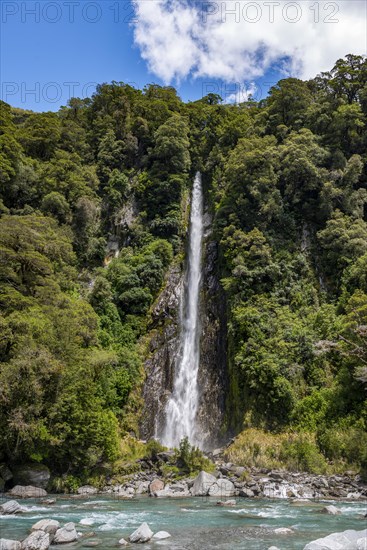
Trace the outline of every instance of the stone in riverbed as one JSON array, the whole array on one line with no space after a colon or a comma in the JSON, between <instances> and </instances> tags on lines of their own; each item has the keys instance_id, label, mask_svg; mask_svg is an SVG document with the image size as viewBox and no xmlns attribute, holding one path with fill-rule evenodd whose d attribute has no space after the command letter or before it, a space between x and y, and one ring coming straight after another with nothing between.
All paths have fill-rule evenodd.
<instances>
[{"instance_id":1,"label":"stone in riverbed","mask_svg":"<svg viewBox=\"0 0 367 550\"><path fill-rule=\"evenodd\" d=\"M235 506L236 504L236 500L232 499L231 500L223 501L218 501L217 504L219 506Z\"/></svg>"},{"instance_id":2,"label":"stone in riverbed","mask_svg":"<svg viewBox=\"0 0 367 550\"><path fill-rule=\"evenodd\" d=\"M42 488L29 485L27 486L17 485L11 489L8 493L8 495L13 496L20 498L36 498L43 497L47 496L47 492Z\"/></svg>"},{"instance_id":3,"label":"stone in riverbed","mask_svg":"<svg viewBox=\"0 0 367 550\"><path fill-rule=\"evenodd\" d=\"M123 546L127 546L128 544L128 542L123 538L119 540L119 545Z\"/></svg>"},{"instance_id":4,"label":"stone in riverbed","mask_svg":"<svg viewBox=\"0 0 367 550\"><path fill-rule=\"evenodd\" d=\"M275 530L274 528L274 533L277 534L285 535L288 534L292 534L294 531L292 529L288 528L276 528Z\"/></svg>"},{"instance_id":5,"label":"stone in riverbed","mask_svg":"<svg viewBox=\"0 0 367 550\"><path fill-rule=\"evenodd\" d=\"M13 540L9 539L0 539L0 550L21 550L21 543L18 541Z\"/></svg>"},{"instance_id":6,"label":"stone in riverbed","mask_svg":"<svg viewBox=\"0 0 367 550\"><path fill-rule=\"evenodd\" d=\"M332 505L327 505L329 506L325 506L321 511L321 513L323 513L331 515L340 515L341 513L341 511L336 507Z\"/></svg>"},{"instance_id":7,"label":"stone in riverbed","mask_svg":"<svg viewBox=\"0 0 367 550\"><path fill-rule=\"evenodd\" d=\"M251 489L247 488L242 488L239 492L239 496L249 498L251 498L255 496L255 494Z\"/></svg>"},{"instance_id":8,"label":"stone in riverbed","mask_svg":"<svg viewBox=\"0 0 367 550\"><path fill-rule=\"evenodd\" d=\"M153 533L146 522L145 522L129 536L129 541L135 543L142 543L147 542L153 537Z\"/></svg>"},{"instance_id":9,"label":"stone in riverbed","mask_svg":"<svg viewBox=\"0 0 367 550\"><path fill-rule=\"evenodd\" d=\"M65 526L57 530L53 541L53 544L61 544L73 542L77 540L78 536L75 528L75 524L71 522L67 523Z\"/></svg>"},{"instance_id":10,"label":"stone in riverbed","mask_svg":"<svg viewBox=\"0 0 367 550\"><path fill-rule=\"evenodd\" d=\"M43 531L50 534L54 535L59 528L60 528L60 524L58 521L50 519L42 519L35 524L31 527L31 531Z\"/></svg>"},{"instance_id":11,"label":"stone in riverbed","mask_svg":"<svg viewBox=\"0 0 367 550\"><path fill-rule=\"evenodd\" d=\"M165 485L163 481L157 478L158 479L155 479L150 483L149 488L150 495L154 496L156 492L161 491L163 490Z\"/></svg>"},{"instance_id":12,"label":"stone in riverbed","mask_svg":"<svg viewBox=\"0 0 367 550\"><path fill-rule=\"evenodd\" d=\"M210 488L216 483L217 479L212 475L202 470L195 479L193 485L191 489L191 494L194 496L204 496L208 495Z\"/></svg>"},{"instance_id":13,"label":"stone in riverbed","mask_svg":"<svg viewBox=\"0 0 367 550\"><path fill-rule=\"evenodd\" d=\"M56 503L56 499L51 499L51 498L49 499L43 499L41 500L41 504L50 505L52 505Z\"/></svg>"},{"instance_id":14,"label":"stone in riverbed","mask_svg":"<svg viewBox=\"0 0 367 550\"><path fill-rule=\"evenodd\" d=\"M364 550L363 546L358 546L360 542L364 543L367 539L367 528L363 531L347 530L343 532L334 533L323 538L318 539L307 544L303 550Z\"/></svg>"},{"instance_id":15,"label":"stone in riverbed","mask_svg":"<svg viewBox=\"0 0 367 550\"><path fill-rule=\"evenodd\" d=\"M89 485L84 485L86 486L79 487L77 491L78 494L81 495L97 494L98 493L98 489L94 487Z\"/></svg>"},{"instance_id":16,"label":"stone in riverbed","mask_svg":"<svg viewBox=\"0 0 367 550\"><path fill-rule=\"evenodd\" d=\"M23 512L23 509L21 505L15 500L9 500L0 506L0 514L7 515L11 514L15 514Z\"/></svg>"},{"instance_id":17,"label":"stone in riverbed","mask_svg":"<svg viewBox=\"0 0 367 550\"><path fill-rule=\"evenodd\" d=\"M272 546L267 549L269 550L279 550L279 548L274 546Z\"/></svg>"},{"instance_id":18,"label":"stone in riverbed","mask_svg":"<svg viewBox=\"0 0 367 550\"><path fill-rule=\"evenodd\" d=\"M153 535L153 539L163 540L171 537L171 535L166 531L159 531Z\"/></svg>"},{"instance_id":19,"label":"stone in riverbed","mask_svg":"<svg viewBox=\"0 0 367 550\"><path fill-rule=\"evenodd\" d=\"M33 532L23 541L21 546L21 550L48 550L50 543L50 538L49 534L43 531L39 530Z\"/></svg>"},{"instance_id":20,"label":"stone in riverbed","mask_svg":"<svg viewBox=\"0 0 367 550\"><path fill-rule=\"evenodd\" d=\"M211 485L208 492L209 496L227 497L234 496L235 494L235 488L233 483L227 479L217 479L215 483Z\"/></svg>"}]
</instances>

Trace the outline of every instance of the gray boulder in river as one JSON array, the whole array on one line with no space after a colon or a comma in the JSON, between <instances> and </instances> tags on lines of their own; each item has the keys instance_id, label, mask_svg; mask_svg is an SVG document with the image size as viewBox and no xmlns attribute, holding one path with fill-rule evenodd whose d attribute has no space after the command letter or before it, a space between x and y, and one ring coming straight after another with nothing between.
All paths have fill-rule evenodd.
<instances>
[{"instance_id":1,"label":"gray boulder in river","mask_svg":"<svg viewBox=\"0 0 367 550\"><path fill-rule=\"evenodd\" d=\"M153 537L153 533L146 522L145 524L145 522L129 536L129 541L135 543L142 543L147 542Z\"/></svg>"},{"instance_id":2,"label":"gray boulder in river","mask_svg":"<svg viewBox=\"0 0 367 550\"><path fill-rule=\"evenodd\" d=\"M21 550L21 543L18 541L7 539L0 539L0 550Z\"/></svg>"},{"instance_id":3,"label":"gray boulder in river","mask_svg":"<svg viewBox=\"0 0 367 550\"><path fill-rule=\"evenodd\" d=\"M21 546L21 550L48 550L50 543L50 538L49 534L43 531L34 531L23 541Z\"/></svg>"},{"instance_id":4,"label":"gray boulder in river","mask_svg":"<svg viewBox=\"0 0 367 550\"><path fill-rule=\"evenodd\" d=\"M304 550L367 550L367 529L362 531L348 530L341 532L331 534L326 537L318 539L307 544L304 548Z\"/></svg>"},{"instance_id":5,"label":"gray boulder in river","mask_svg":"<svg viewBox=\"0 0 367 550\"><path fill-rule=\"evenodd\" d=\"M53 540L53 544L61 544L73 542L77 540L78 536L75 528L75 524L71 522L70 522L66 524L61 528L57 530L55 536Z\"/></svg>"},{"instance_id":6,"label":"gray boulder in river","mask_svg":"<svg viewBox=\"0 0 367 550\"><path fill-rule=\"evenodd\" d=\"M193 496L207 496L212 485L217 482L217 479L212 475L202 470L195 479L192 487L190 491Z\"/></svg>"},{"instance_id":7,"label":"gray boulder in river","mask_svg":"<svg viewBox=\"0 0 367 550\"><path fill-rule=\"evenodd\" d=\"M0 514L7 515L11 514L15 514L23 512L23 509L21 505L15 500L10 500L3 503L5 504L0 505Z\"/></svg>"},{"instance_id":8,"label":"gray boulder in river","mask_svg":"<svg viewBox=\"0 0 367 550\"><path fill-rule=\"evenodd\" d=\"M17 485L11 489L7 494L11 496L22 498L37 498L47 496L47 492L43 489L39 487L31 486L30 485L26 486Z\"/></svg>"}]
</instances>

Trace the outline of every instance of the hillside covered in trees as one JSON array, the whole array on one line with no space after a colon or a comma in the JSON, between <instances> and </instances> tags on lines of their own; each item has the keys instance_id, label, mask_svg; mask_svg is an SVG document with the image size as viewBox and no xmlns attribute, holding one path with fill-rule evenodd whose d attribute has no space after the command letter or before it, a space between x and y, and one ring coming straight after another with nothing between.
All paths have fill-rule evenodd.
<instances>
[{"instance_id":1,"label":"hillside covered in trees","mask_svg":"<svg viewBox=\"0 0 367 550\"><path fill-rule=\"evenodd\" d=\"M367 471L367 59L350 55L336 63L332 70L306 82L291 77L280 81L265 100L227 106L213 93L193 103L183 103L173 88L149 85L141 91L123 83L101 84L91 99L73 99L58 112L34 113L1 103L0 164L0 462L42 462L56 474L89 472L103 464L124 458L126 434L139 436L144 370L152 307L165 284L165 275L172 262L182 262L187 222L186 204L195 171L202 171L207 207L213 218L213 233L219 248L219 269L226 298L227 320L228 393L226 397L226 422L222 432L230 435L242 433L235 444L237 454L249 448L248 460L254 460L270 436L281 442L279 461L313 471L325 471L330 467Z\"/></svg>"}]
</instances>

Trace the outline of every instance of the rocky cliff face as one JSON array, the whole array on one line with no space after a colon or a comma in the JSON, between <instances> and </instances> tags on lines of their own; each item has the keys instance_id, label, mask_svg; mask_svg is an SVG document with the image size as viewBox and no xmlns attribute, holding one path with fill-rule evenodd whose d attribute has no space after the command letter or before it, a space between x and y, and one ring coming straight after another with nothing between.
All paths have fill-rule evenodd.
<instances>
[{"instance_id":1,"label":"rocky cliff face","mask_svg":"<svg viewBox=\"0 0 367 550\"><path fill-rule=\"evenodd\" d=\"M222 427L224 422L225 394L227 385L226 372L226 311L224 295L219 282L219 275L217 269L217 244L212 240L208 231L204 241L203 262L203 275L200 303L201 335L201 350L199 376L200 400L198 419L203 435L203 449L210 449L219 445L223 440ZM153 309L152 316L152 329L148 357L145 363L146 379L143 392L144 404L141 427L141 436L146 439L160 436L164 425L165 406L173 386L175 364L179 343L179 323L180 303L183 280L183 266L172 266L167 276L166 284Z\"/></svg>"},{"instance_id":2,"label":"rocky cliff face","mask_svg":"<svg viewBox=\"0 0 367 550\"><path fill-rule=\"evenodd\" d=\"M183 282L182 269L176 265L171 267L166 279L166 284L155 305L152 312L152 329L149 347L149 355L145 363L146 379L143 392L144 404L141 427L141 436L146 439L159 436L164 423L164 415L167 398L172 390L175 361L179 340L179 313L181 290Z\"/></svg>"},{"instance_id":3,"label":"rocky cliff face","mask_svg":"<svg viewBox=\"0 0 367 550\"><path fill-rule=\"evenodd\" d=\"M201 340L200 347L201 351L199 377L200 397L199 420L203 434L203 449L212 449L223 443L225 439L225 435L222 431L224 423L225 399L227 384L226 359L226 308L224 292L220 284L217 261L218 257L218 247L216 242L211 240L211 234L206 236L204 245L203 276L201 302Z\"/></svg>"}]
</instances>

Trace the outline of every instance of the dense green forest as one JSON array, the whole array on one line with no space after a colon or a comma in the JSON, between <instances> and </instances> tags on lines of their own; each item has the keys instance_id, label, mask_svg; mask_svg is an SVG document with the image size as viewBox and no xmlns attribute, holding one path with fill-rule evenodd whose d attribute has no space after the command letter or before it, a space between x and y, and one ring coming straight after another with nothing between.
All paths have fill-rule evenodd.
<instances>
[{"instance_id":1,"label":"dense green forest","mask_svg":"<svg viewBox=\"0 0 367 550\"><path fill-rule=\"evenodd\" d=\"M91 99L72 99L59 112L33 113L1 103L0 152L0 462L42 462L57 473L89 471L103 463L123 459L125 434L138 436L151 308L163 287L169 265L181 261L187 221L185 206L195 170L202 171L207 204L212 214L214 236L219 244L219 268L227 302L227 337L229 385L224 431L231 435L245 430L238 441L258 448L270 433L286 440L283 449L284 460L294 455L303 469L324 470L331 464L367 470L367 59L351 55L337 62L332 70L306 82L291 77L280 81L265 100L226 105L214 93L192 103L182 103L174 88L150 84L140 91L120 82L99 85Z\"/></svg>"}]
</instances>

